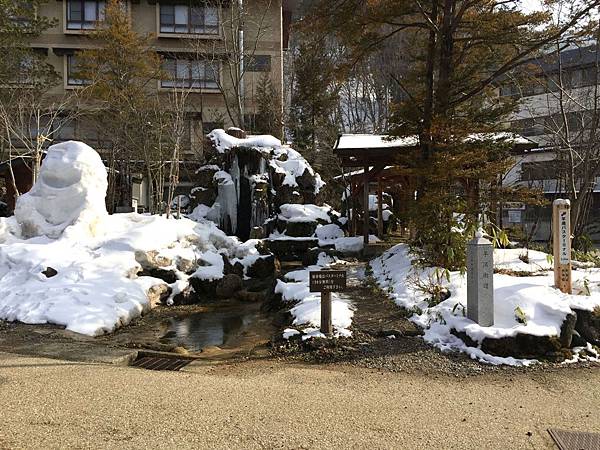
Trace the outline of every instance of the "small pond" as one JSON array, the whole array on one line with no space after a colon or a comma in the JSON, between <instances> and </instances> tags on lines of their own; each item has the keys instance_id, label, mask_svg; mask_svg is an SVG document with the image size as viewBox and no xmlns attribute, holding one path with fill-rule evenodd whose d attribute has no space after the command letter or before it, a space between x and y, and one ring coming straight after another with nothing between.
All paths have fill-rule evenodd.
<instances>
[{"instance_id":1,"label":"small pond","mask_svg":"<svg viewBox=\"0 0 600 450\"><path fill-rule=\"evenodd\" d=\"M192 352L198 352L208 347L218 347L224 349L230 349L252 347L270 339L276 331L272 317L262 311L259 304L246 303L233 301L229 301L210 306L206 311L198 312L183 316L167 319L167 331L160 340L163 343L181 346Z\"/></svg>"}]
</instances>

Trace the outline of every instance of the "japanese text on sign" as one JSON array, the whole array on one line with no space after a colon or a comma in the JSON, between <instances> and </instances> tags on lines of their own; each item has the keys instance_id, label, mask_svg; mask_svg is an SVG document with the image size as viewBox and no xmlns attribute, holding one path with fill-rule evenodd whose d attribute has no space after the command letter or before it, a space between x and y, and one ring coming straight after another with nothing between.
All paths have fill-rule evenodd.
<instances>
[{"instance_id":1,"label":"japanese text on sign","mask_svg":"<svg viewBox=\"0 0 600 450\"><path fill-rule=\"evenodd\" d=\"M569 232L568 215L567 211L563 210L559 212L559 263L565 265L570 263L569 241L570 239Z\"/></svg>"},{"instance_id":2,"label":"japanese text on sign","mask_svg":"<svg viewBox=\"0 0 600 450\"><path fill-rule=\"evenodd\" d=\"M311 271L309 275L310 292L325 292L342 291L346 289L346 271Z\"/></svg>"}]
</instances>

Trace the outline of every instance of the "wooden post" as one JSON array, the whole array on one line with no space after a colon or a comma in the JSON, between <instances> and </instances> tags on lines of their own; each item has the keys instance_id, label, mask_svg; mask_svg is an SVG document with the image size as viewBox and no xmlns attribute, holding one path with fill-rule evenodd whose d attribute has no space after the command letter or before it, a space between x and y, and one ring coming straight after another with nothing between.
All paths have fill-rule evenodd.
<instances>
[{"instance_id":1,"label":"wooden post","mask_svg":"<svg viewBox=\"0 0 600 450\"><path fill-rule=\"evenodd\" d=\"M570 200L558 199L553 202L553 245L554 265L555 287L568 294L572 294L571 265L571 240L570 217Z\"/></svg>"},{"instance_id":2,"label":"wooden post","mask_svg":"<svg viewBox=\"0 0 600 450\"><path fill-rule=\"evenodd\" d=\"M356 236L358 222L357 224L357 202L355 194L357 191L357 186L353 181L351 184L351 199L352 211L350 236Z\"/></svg>"},{"instance_id":3,"label":"wooden post","mask_svg":"<svg viewBox=\"0 0 600 450\"><path fill-rule=\"evenodd\" d=\"M320 331L327 336L330 336L332 333L332 309L331 292L327 291L323 291L321 294L321 324Z\"/></svg>"},{"instance_id":4,"label":"wooden post","mask_svg":"<svg viewBox=\"0 0 600 450\"><path fill-rule=\"evenodd\" d=\"M382 186L382 181L380 177L378 179L378 184L377 199L378 203L377 212L377 229L378 237L382 240L384 232L383 213L383 209Z\"/></svg>"},{"instance_id":5,"label":"wooden post","mask_svg":"<svg viewBox=\"0 0 600 450\"><path fill-rule=\"evenodd\" d=\"M369 200L369 166L364 166L364 173L363 177L364 181L363 192L363 240L365 248L369 245L369 225L370 221Z\"/></svg>"}]
</instances>

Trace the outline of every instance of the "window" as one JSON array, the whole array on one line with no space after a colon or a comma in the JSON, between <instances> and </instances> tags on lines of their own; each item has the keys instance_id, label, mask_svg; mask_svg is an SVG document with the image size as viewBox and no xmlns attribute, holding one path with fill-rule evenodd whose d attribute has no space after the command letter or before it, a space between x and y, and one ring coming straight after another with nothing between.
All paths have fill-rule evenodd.
<instances>
[{"instance_id":1,"label":"window","mask_svg":"<svg viewBox=\"0 0 600 450\"><path fill-rule=\"evenodd\" d=\"M105 0L67 0L67 30L84 30L95 29L97 22L104 20Z\"/></svg>"},{"instance_id":2,"label":"window","mask_svg":"<svg viewBox=\"0 0 600 450\"><path fill-rule=\"evenodd\" d=\"M7 18L10 18L15 25L25 28L29 27L31 24L31 19L35 18L36 14L35 10L35 6L31 0L13 0L12 5L8 6L6 13Z\"/></svg>"},{"instance_id":3,"label":"window","mask_svg":"<svg viewBox=\"0 0 600 450\"><path fill-rule=\"evenodd\" d=\"M521 181L547 180L556 179L559 175L560 166L558 161L554 160L554 161L525 162L521 166Z\"/></svg>"},{"instance_id":4,"label":"window","mask_svg":"<svg viewBox=\"0 0 600 450\"><path fill-rule=\"evenodd\" d=\"M271 72L271 55L254 55L248 57L247 60L246 70L249 72Z\"/></svg>"},{"instance_id":5,"label":"window","mask_svg":"<svg viewBox=\"0 0 600 450\"><path fill-rule=\"evenodd\" d=\"M90 81L82 78L79 73L79 65L77 59L75 55L67 55L67 86L80 86L90 84Z\"/></svg>"},{"instance_id":6,"label":"window","mask_svg":"<svg viewBox=\"0 0 600 450\"><path fill-rule=\"evenodd\" d=\"M209 6L192 6L189 4L160 4L160 33L167 33L190 34L219 34L219 19L217 7Z\"/></svg>"},{"instance_id":7,"label":"window","mask_svg":"<svg viewBox=\"0 0 600 450\"><path fill-rule=\"evenodd\" d=\"M167 79L161 80L161 87L166 88L179 88L210 89L217 89L220 75L219 63L214 61L183 59L164 59L163 68Z\"/></svg>"}]
</instances>

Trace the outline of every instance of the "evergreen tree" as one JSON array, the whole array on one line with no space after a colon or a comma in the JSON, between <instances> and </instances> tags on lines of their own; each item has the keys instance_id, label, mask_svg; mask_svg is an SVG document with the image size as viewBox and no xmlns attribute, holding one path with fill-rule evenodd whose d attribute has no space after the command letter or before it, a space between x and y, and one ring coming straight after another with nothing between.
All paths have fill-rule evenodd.
<instances>
[{"instance_id":1,"label":"evergreen tree","mask_svg":"<svg viewBox=\"0 0 600 450\"><path fill-rule=\"evenodd\" d=\"M278 107L280 103L280 98L269 76L265 73L260 79L257 88L256 98L257 106L257 112L255 122L255 131L262 134L268 134L282 138L282 113Z\"/></svg>"},{"instance_id":2,"label":"evergreen tree","mask_svg":"<svg viewBox=\"0 0 600 450\"><path fill-rule=\"evenodd\" d=\"M588 1L570 11L568 18L559 27L549 24L550 15L542 13L524 14L519 0L429 0L422 2L339 0L321 0L307 22L314 31L334 35L345 51L345 63L339 69L349 71L356 62L362 60L391 38L400 39L405 56L405 65L393 78L403 93L395 104L390 132L398 136L415 135L419 137L419 152L408 157L404 163L417 178L417 199L412 216L417 233L415 245L425 249L424 258L430 263L451 267L464 265L464 242L467 232L457 233L458 229L475 230L479 213L489 213L495 201L516 194L496 186L496 181L510 165L510 141L491 138L490 133L502 130L505 117L515 107L514 100L498 97L496 93L506 73L523 64L557 38L573 29L580 21L600 4L598 0Z\"/></svg>"},{"instance_id":3,"label":"evergreen tree","mask_svg":"<svg viewBox=\"0 0 600 450\"><path fill-rule=\"evenodd\" d=\"M294 71L289 126L295 147L308 159L316 171L320 173L326 184L326 189L320 194L324 200L334 205L338 205L340 191L333 182L333 178L341 173L339 163L332 150L338 135L339 126L335 123L335 114L339 99L338 88L335 77L335 67L332 61L332 52L322 45L317 45L310 42L302 42L297 49L293 64Z\"/></svg>"},{"instance_id":4,"label":"evergreen tree","mask_svg":"<svg viewBox=\"0 0 600 450\"><path fill-rule=\"evenodd\" d=\"M56 20L39 15L38 10L45 1L39 0L28 1L18 0L0 0L0 83L1 89L5 95L7 86L14 88L15 85L26 83L29 89L34 88L42 89L56 81L57 76L51 65L47 63L45 54L34 50L30 46L30 41L55 24Z\"/></svg>"},{"instance_id":5,"label":"evergreen tree","mask_svg":"<svg viewBox=\"0 0 600 450\"><path fill-rule=\"evenodd\" d=\"M76 76L86 86L83 94L88 103L89 113L87 119L95 124L105 148L110 150L106 155L110 166L116 168L120 174L121 186L109 182L110 189L108 203L109 207L121 202L128 203L130 188L128 180L129 174L135 171L143 171L150 182L150 208L153 213L164 195L159 188L163 181L162 167L168 150L162 146L165 119L162 115L165 110L154 85L161 76L161 60L152 45L152 35L140 35L133 29L126 10L119 0L109 0L106 5L104 22L89 36L95 47L76 53L77 68Z\"/></svg>"}]
</instances>

